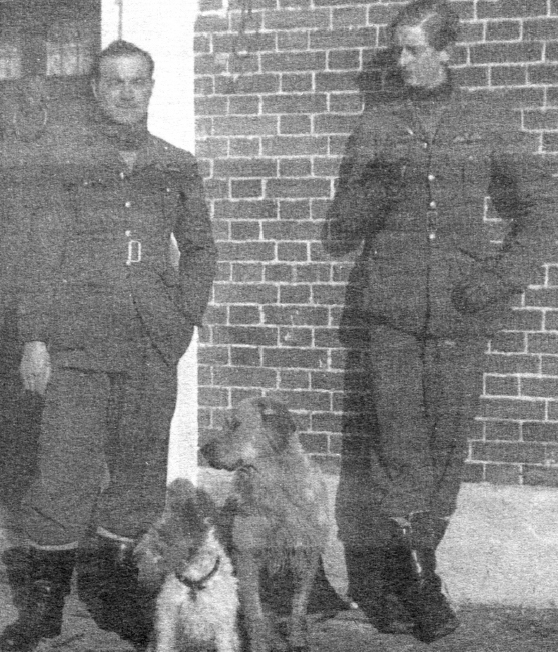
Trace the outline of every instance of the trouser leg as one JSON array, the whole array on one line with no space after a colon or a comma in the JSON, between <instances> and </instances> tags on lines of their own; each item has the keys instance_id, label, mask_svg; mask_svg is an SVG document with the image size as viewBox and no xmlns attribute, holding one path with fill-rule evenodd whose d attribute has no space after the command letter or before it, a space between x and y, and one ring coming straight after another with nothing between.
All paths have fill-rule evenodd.
<instances>
[{"instance_id":1,"label":"trouser leg","mask_svg":"<svg viewBox=\"0 0 558 652\"><path fill-rule=\"evenodd\" d=\"M403 516L428 509L433 487L433 472L430 445L430 425L424 402L424 347L422 342L413 336L386 326L375 326L371 333L370 353L371 379L379 431L379 441L378 460L388 479L381 502L381 510L388 516Z\"/></svg>"},{"instance_id":2,"label":"trouser leg","mask_svg":"<svg viewBox=\"0 0 558 652\"><path fill-rule=\"evenodd\" d=\"M118 375L111 378L116 413L106 447L106 457L110 475L110 484L97 501L95 521L100 529L125 538L135 539L147 529L161 513L165 503L168 448L171 421L175 409L177 380L176 368L167 366L158 353L150 347L146 347L143 357L123 376Z\"/></svg>"},{"instance_id":3,"label":"trouser leg","mask_svg":"<svg viewBox=\"0 0 558 652\"><path fill-rule=\"evenodd\" d=\"M125 375L115 374L110 376L111 392L111 415L109 433L106 446L106 457L110 475L110 484L100 496L96 508L95 520L97 536L90 540L81 555L78 576L79 591L98 624L139 645L144 645L148 640L151 629L152 595L138 584L138 571L133 558L133 549L138 537L158 518L164 507L166 491L167 460L170 425L175 406L176 394L176 372L165 364L156 351L148 348L134 366L130 365Z\"/></svg>"},{"instance_id":4,"label":"trouser leg","mask_svg":"<svg viewBox=\"0 0 558 652\"><path fill-rule=\"evenodd\" d=\"M106 374L57 367L54 360L52 375L46 392L39 444L39 472L22 502L22 526L31 541L43 546L59 546L79 542L87 529L98 494L105 467L104 452L105 427L108 396L108 380Z\"/></svg>"}]
</instances>

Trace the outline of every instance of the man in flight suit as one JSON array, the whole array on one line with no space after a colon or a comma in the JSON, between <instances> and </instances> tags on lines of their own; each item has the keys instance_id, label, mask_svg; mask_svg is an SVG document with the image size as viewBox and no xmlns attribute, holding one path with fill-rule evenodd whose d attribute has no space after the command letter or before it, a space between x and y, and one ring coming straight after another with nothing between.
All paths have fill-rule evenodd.
<instances>
[{"instance_id":1,"label":"man in flight suit","mask_svg":"<svg viewBox=\"0 0 558 652\"><path fill-rule=\"evenodd\" d=\"M129 601L128 616L142 610L134 601L137 573L130 555L136 540L162 512L165 496L169 432L176 401L177 362L187 348L195 326L201 324L214 276L216 253L201 179L193 156L151 135L147 129L147 112L153 86L153 60L148 53L127 42L117 41L100 53L91 82L96 100L85 125L77 126L52 156L51 165L35 178L29 261L33 272L19 306L19 329L25 345L20 369L26 388L44 395L45 406L40 439L39 474L23 501L21 523L29 541L29 597L17 622L7 627L0 640L2 650L33 650L42 639L60 634L64 598L69 592L77 550L92 527L97 537L89 579L98 586L105 623L122 618L121 606ZM124 634L141 643L145 630L138 618ZM177 268L171 255L171 233L181 252Z\"/></svg>"},{"instance_id":2,"label":"man in flight suit","mask_svg":"<svg viewBox=\"0 0 558 652\"><path fill-rule=\"evenodd\" d=\"M337 191L324 228L324 246L333 255L343 255L362 246L351 278L341 330L349 326L357 314L369 329L370 377L378 432L373 434L367 478L368 520L359 512L352 533L340 532L346 544L348 566L364 577L362 593L353 596L381 632L412 632L419 639L428 643L453 631L459 623L446 599L436 569L435 551L454 511L467 452L467 438L478 410L487 341L509 317L511 306L548 260L553 203L548 195L554 183L541 158L532 154L533 146L519 129L518 116L498 99L479 98L455 88L448 65L458 33L458 17L446 2L439 0L415 0L402 9L390 27L401 83L369 102L348 144ZM338 501L338 518L354 493L362 495L363 487L345 478ZM494 241L495 225L503 228L500 243Z\"/></svg>"}]
</instances>

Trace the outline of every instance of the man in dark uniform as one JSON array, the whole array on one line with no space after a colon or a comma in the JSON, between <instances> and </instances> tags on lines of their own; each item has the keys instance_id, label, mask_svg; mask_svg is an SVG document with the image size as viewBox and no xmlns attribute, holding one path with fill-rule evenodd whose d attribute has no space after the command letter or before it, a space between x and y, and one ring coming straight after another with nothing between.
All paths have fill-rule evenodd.
<instances>
[{"instance_id":1,"label":"man in dark uniform","mask_svg":"<svg viewBox=\"0 0 558 652\"><path fill-rule=\"evenodd\" d=\"M329 253L343 255L363 245L352 274L341 330L348 331L360 319L369 332L370 378L377 427L371 443L365 489L349 477L342 478L338 500L338 518L348 524L344 510L350 510L351 494L368 496L367 514L355 514L353 532L340 532L346 544L348 570L364 577L355 599L382 632L410 632L426 643L452 632L459 624L441 589L441 581L436 572L435 553L455 509L470 433L482 390L483 361L489 337L501 327L513 303L548 259L552 219L552 177L519 126L518 117L498 99L478 98L454 87L448 65L458 33L458 17L446 2L438 0L418 0L405 6L390 27L401 84L378 96L364 111L343 161L338 188L324 227L324 246ZM499 242L493 240L496 226L503 236Z\"/></svg>"},{"instance_id":2,"label":"man in dark uniform","mask_svg":"<svg viewBox=\"0 0 558 652\"><path fill-rule=\"evenodd\" d=\"M140 644L146 635L145 628L133 614L142 610L134 601L137 573L130 555L135 541L162 511L165 495L169 433L176 400L176 364L189 344L194 327L201 324L214 276L216 253L201 179L193 156L149 134L146 115L153 85L153 62L150 54L124 41L116 41L100 54L91 83L96 100L85 128L67 136L51 159L59 159L34 179L29 259L31 279L22 295L19 310L19 329L25 344L20 370L27 389L44 395L45 404L40 441L39 474L22 503L22 527L29 540L29 597L18 621L5 630L0 640L2 650L33 650L42 638L60 634L64 598L68 593L78 550L92 524L97 540L86 578L100 590L100 612L106 626L122 618L121 606L127 602L132 620L125 634ZM171 234L181 250L178 266L172 264Z\"/></svg>"}]
</instances>

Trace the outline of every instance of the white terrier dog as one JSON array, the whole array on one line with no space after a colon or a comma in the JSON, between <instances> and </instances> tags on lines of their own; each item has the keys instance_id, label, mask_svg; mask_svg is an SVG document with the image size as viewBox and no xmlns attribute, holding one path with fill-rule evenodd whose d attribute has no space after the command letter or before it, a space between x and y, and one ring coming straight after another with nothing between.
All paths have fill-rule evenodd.
<instances>
[{"instance_id":1,"label":"white terrier dog","mask_svg":"<svg viewBox=\"0 0 558 652\"><path fill-rule=\"evenodd\" d=\"M238 610L237 585L230 560L215 533L214 522L215 507L207 494L196 488L187 480L179 479L170 484L168 491L167 506L161 519L142 537L135 551L141 582L157 593L155 611L153 640L149 650L153 652L184 652L194 646L212 646L218 652L238 652L237 615Z\"/></svg>"}]
</instances>

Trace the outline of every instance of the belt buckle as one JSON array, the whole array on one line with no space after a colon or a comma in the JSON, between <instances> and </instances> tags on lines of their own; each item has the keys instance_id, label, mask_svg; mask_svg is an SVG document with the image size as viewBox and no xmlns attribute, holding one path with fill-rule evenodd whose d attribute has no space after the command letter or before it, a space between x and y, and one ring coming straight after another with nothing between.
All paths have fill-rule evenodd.
<instances>
[{"instance_id":1,"label":"belt buckle","mask_svg":"<svg viewBox=\"0 0 558 652\"><path fill-rule=\"evenodd\" d=\"M137 263L141 262L142 255L141 248L141 242L137 240L128 240L128 256L126 261L126 265L130 265L133 263Z\"/></svg>"}]
</instances>

